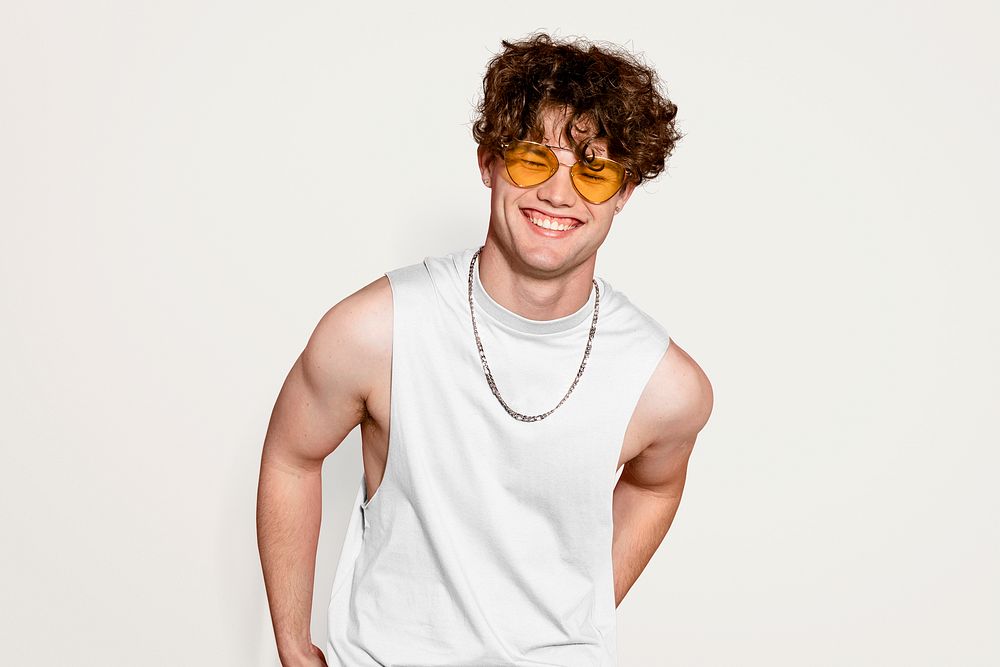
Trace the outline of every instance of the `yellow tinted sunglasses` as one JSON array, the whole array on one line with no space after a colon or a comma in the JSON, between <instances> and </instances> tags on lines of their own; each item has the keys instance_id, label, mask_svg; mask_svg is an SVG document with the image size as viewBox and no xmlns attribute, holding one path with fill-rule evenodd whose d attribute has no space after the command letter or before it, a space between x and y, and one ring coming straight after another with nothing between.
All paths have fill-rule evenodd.
<instances>
[{"instance_id":1,"label":"yellow tinted sunglasses","mask_svg":"<svg viewBox=\"0 0 1000 667\"><path fill-rule=\"evenodd\" d=\"M531 187L539 185L552 177L558 170L561 163L552 148L562 148L525 140L517 140L501 145L508 175L514 184L520 187ZM576 191L586 200L594 204L602 204L615 195L621 188L631 171L616 161L606 158L595 156L588 160L579 160L570 166L571 180Z\"/></svg>"}]
</instances>

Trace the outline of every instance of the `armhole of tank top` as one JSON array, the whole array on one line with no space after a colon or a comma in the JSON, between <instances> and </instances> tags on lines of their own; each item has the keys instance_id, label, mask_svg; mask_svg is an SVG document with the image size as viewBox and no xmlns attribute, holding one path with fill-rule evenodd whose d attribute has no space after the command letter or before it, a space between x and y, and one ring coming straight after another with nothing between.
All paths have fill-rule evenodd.
<instances>
[{"instance_id":1,"label":"armhole of tank top","mask_svg":"<svg viewBox=\"0 0 1000 667\"><path fill-rule=\"evenodd\" d=\"M638 386L625 428L622 432L621 443L616 461L620 461L625 442L625 437L641 398L657 369L669 350L672 341L666 328L642 310L638 310L648 324L653 335L651 336L655 343L650 354L651 361L644 369L642 382ZM624 463L615 469L615 486L624 468Z\"/></svg>"},{"instance_id":2,"label":"armhole of tank top","mask_svg":"<svg viewBox=\"0 0 1000 667\"><path fill-rule=\"evenodd\" d=\"M390 358L389 412L386 459L382 478L373 495L369 498L367 492L367 482L364 483L364 491L360 507L364 513L372 508L372 504L378 502L387 481L391 479L392 463L395 457L393 453L396 448L393 441L393 436L397 422L395 406L397 397L395 388L396 382L396 359L399 303L400 299L400 284L394 284L392 275L396 271L389 271L384 274L389 281L392 304L392 324Z\"/></svg>"}]
</instances>

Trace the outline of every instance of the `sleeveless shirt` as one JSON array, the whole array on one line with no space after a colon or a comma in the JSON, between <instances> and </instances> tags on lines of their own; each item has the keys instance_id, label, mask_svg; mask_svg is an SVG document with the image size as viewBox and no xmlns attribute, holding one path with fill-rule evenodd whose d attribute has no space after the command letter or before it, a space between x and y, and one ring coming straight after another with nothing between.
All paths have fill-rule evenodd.
<instances>
[{"instance_id":1,"label":"sleeveless shirt","mask_svg":"<svg viewBox=\"0 0 1000 667\"><path fill-rule=\"evenodd\" d=\"M523 423L508 414L489 388L474 336L468 298L469 265L477 246L388 271L393 301L389 443L384 478L369 499L363 473L336 570L328 611L327 660L331 666L542 666L583 667L616 665L616 611L612 562L612 498L624 436L638 399L670 342L667 331L601 276L598 322L585 370L569 398L546 419ZM473 274L476 325L496 387L513 410L529 416L549 411L562 399L577 374L589 337L596 295L592 285L589 301L573 314L550 320L529 320L497 303L481 286L477 260Z\"/></svg>"}]
</instances>

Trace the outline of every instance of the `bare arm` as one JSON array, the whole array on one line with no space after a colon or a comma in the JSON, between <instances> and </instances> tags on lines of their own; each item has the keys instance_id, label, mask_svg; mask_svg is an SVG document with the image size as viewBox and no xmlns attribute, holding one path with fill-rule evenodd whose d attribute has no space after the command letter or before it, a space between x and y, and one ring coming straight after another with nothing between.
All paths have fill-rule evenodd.
<instances>
[{"instance_id":1,"label":"bare arm","mask_svg":"<svg viewBox=\"0 0 1000 667\"><path fill-rule=\"evenodd\" d=\"M335 305L323 316L298 359L294 363L278 395L263 444L257 501L258 544L274 632L282 666L326 664L321 650L312 645L310 627L316 555L320 526L322 502L321 475L323 461L365 417L365 401L371 387L368 369L373 368L372 357L378 346L373 341L383 331L387 308L391 333L391 299L387 279L383 277Z\"/></svg>"},{"instance_id":2,"label":"bare arm","mask_svg":"<svg viewBox=\"0 0 1000 667\"><path fill-rule=\"evenodd\" d=\"M650 443L635 457L625 463L613 495L614 534L612 550L615 574L615 597L618 606L646 566L668 531L679 505L685 481L688 461L698 433L708 420L713 406L713 393L710 383L700 367L672 340L670 348L655 372L641 398L636 411Z\"/></svg>"}]
</instances>

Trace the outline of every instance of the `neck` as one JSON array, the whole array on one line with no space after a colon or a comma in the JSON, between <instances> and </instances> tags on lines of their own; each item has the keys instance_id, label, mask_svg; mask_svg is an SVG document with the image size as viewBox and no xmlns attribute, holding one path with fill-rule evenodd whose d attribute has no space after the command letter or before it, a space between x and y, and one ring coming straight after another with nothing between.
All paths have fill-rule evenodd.
<instances>
[{"instance_id":1,"label":"neck","mask_svg":"<svg viewBox=\"0 0 1000 667\"><path fill-rule=\"evenodd\" d=\"M575 313L587 303L592 292L596 254L580 265L566 269L560 268L549 272L521 261L518 257L507 254L488 236L477 260L480 282L487 293L498 303L509 310L527 319L544 321L560 318Z\"/></svg>"}]
</instances>

